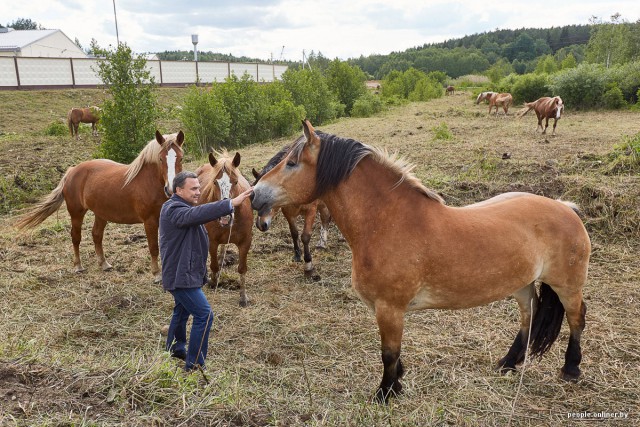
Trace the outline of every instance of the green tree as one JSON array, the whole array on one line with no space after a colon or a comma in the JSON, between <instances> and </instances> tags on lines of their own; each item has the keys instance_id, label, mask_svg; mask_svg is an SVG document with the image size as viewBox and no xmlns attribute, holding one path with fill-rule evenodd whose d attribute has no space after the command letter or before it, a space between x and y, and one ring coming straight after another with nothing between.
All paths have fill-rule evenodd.
<instances>
[{"instance_id":1,"label":"green tree","mask_svg":"<svg viewBox=\"0 0 640 427\"><path fill-rule=\"evenodd\" d=\"M186 141L190 146L199 150L201 154L205 154L212 148L220 150L222 147L222 142L228 140L231 118L220 98L213 95L213 91L194 85L190 87L184 101L180 116L183 125L185 129Z\"/></svg>"},{"instance_id":2,"label":"green tree","mask_svg":"<svg viewBox=\"0 0 640 427\"><path fill-rule=\"evenodd\" d=\"M591 36L588 43L586 51L586 58L588 62L604 64L606 68L616 64L623 64L631 60L631 54L633 47L629 44L632 39L632 34L629 27L620 21L620 14L614 14L611 18L611 22L603 22L596 17L592 17L591 21L593 25Z\"/></svg>"},{"instance_id":3,"label":"green tree","mask_svg":"<svg viewBox=\"0 0 640 427\"><path fill-rule=\"evenodd\" d=\"M346 114L350 114L352 108L355 101L360 97L365 94L366 90L365 82L367 77L363 71L357 66L352 66L338 59L334 59L329 65L325 73L328 85L331 91L334 92L340 102L345 105Z\"/></svg>"},{"instance_id":4,"label":"green tree","mask_svg":"<svg viewBox=\"0 0 640 427\"><path fill-rule=\"evenodd\" d=\"M502 58L501 58L487 70L485 74L490 80L492 83L496 83L500 81L504 77L514 72L514 68L509 62Z\"/></svg>"},{"instance_id":5,"label":"green tree","mask_svg":"<svg viewBox=\"0 0 640 427\"><path fill-rule=\"evenodd\" d=\"M343 114L344 109L344 105L340 103L335 95L329 88L327 81L320 71L315 69L295 69L289 68L282 76L282 81L286 89L291 93L294 105L305 107L306 117L315 125L322 124Z\"/></svg>"},{"instance_id":6,"label":"green tree","mask_svg":"<svg viewBox=\"0 0 640 427\"><path fill-rule=\"evenodd\" d=\"M12 28L16 30L38 30L45 29L41 25L27 18L17 18L13 23L7 24L7 27Z\"/></svg>"},{"instance_id":7,"label":"green tree","mask_svg":"<svg viewBox=\"0 0 640 427\"><path fill-rule=\"evenodd\" d=\"M574 68L577 66L577 62L575 58L572 53L570 53L562 60L560 69L561 68L563 70L567 69Z\"/></svg>"},{"instance_id":8,"label":"green tree","mask_svg":"<svg viewBox=\"0 0 640 427\"><path fill-rule=\"evenodd\" d=\"M102 106L101 125L103 132L102 142L97 153L98 157L108 158L121 163L130 163L154 135L156 128L156 121L159 115L156 103L154 79L146 68L146 60L142 57L134 58L131 50L126 44L121 43L116 50L107 51L105 60L98 62L98 74L102 80L110 97L105 100Z\"/></svg>"},{"instance_id":9,"label":"green tree","mask_svg":"<svg viewBox=\"0 0 640 427\"><path fill-rule=\"evenodd\" d=\"M535 73L538 74L544 73L545 74L552 74L558 70L558 65L555 59L552 55L546 55L539 58L535 69Z\"/></svg>"}]
</instances>

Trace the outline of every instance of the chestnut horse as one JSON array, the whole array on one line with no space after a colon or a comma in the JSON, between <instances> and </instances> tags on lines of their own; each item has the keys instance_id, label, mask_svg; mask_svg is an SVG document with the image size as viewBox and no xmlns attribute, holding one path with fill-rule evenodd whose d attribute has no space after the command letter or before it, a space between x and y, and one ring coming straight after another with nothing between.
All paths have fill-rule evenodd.
<instances>
[{"instance_id":1,"label":"chestnut horse","mask_svg":"<svg viewBox=\"0 0 640 427\"><path fill-rule=\"evenodd\" d=\"M478 96L475 103L477 105L482 101L487 101L488 103L492 95L496 93L497 92L488 91L484 91L486 92L481 92Z\"/></svg>"},{"instance_id":2,"label":"chestnut horse","mask_svg":"<svg viewBox=\"0 0 640 427\"><path fill-rule=\"evenodd\" d=\"M296 262L302 262L299 244L299 234L296 221L299 216L303 216L304 222L301 240L303 244L305 265L304 270L305 276L310 277L313 273L315 268L313 264L309 245L311 238L314 223L316 218L316 214L320 213L320 238L316 247L326 249L328 232L327 231L331 218L330 214L325 204L319 200L315 200L310 203L299 205L290 205L281 207L281 210L288 224L294 248L294 255L293 260ZM253 184L254 187L263 175L277 165L289 152L291 145L285 145L281 150L272 157L259 173L253 167L252 172L255 180ZM260 229L269 227L269 224L262 224L256 221L256 226Z\"/></svg>"},{"instance_id":3,"label":"chestnut horse","mask_svg":"<svg viewBox=\"0 0 640 427\"><path fill-rule=\"evenodd\" d=\"M455 90L454 86L450 85L448 86L447 86L445 91L445 95L453 95L455 94Z\"/></svg>"},{"instance_id":4,"label":"chestnut horse","mask_svg":"<svg viewBox=\"0 0 640 427\"><path fill-rule=\"evenodd\" d=\"M571 333L561 374L566 381L579 378L581 357L580 340L585 324L586 307L583 301L582 290L586 280L590 251L590 239L574 205L526 193L506 193L476 204L464 207L447 207L439 195L426 187L410 173L411 167L403 161L357 141L314 131L310 122L304 121L305 139L293 146L290 153L255 185L252 204L264 222L278 206L307 203L318 198L325 202L352 251L352 288L375 313L381 339L381 353L384 366L382 380L375 397L384 402L402 390L400 379L405 371L400 359L405 312L423 309L460 309L484 305L512 295L518 303L521 316L519 330L511 347L497 365L501 371L513 370L523 359L530 338L532 355L543 355L558 337L565 311ZM539 296L534 284L540 282ZM529 323L533 316L530 337Z\"/></svg>"},{"instance_id":5,"label":"chestnut horse","mask_svg":"<svg viewBox=\"0 0 640 427\"><path fill-rule=\"evenodd\" d=\"M493 93L489 99L489 116L491 113L493 108L495 107L495 115L497 116L499 106L502 106L505 116L507 115L509 107L510 107L513 101L512 95L509 93Z\"/></svg>"},{"instance_id":6,"label":"chestnut horse","mask_svg":"<svg viewBox=\"0 0 640 427\"><path fill-rule=\"evenodd\" d=\"M89 160L67 169L57 187L28 213L21 217L16 224L19 229L35 227L57 211L64 201L71 218L71 235L74 253L74 271L80 272L85 270L82 265L79 252L83 219L88 210L92 210L95 216L92 234L96 254L100 265L104 271L112 268L105 258L102 243L104 232L107 222L126 224L143 223L151 256L151 271L157 283L162 279L158 262L158 230L160 210L162 205L171 194L173 177L182 170L182 164L184 135L182 131L176 134L162 135L156 130L155 140L150 141L131 164L125 165L105 159Z\"/></svg>"},{"instance_id":7,"label":"chestnut horse","mask_svg":"<svg viewBox=\"0 0 640 427\"><path fill-rule=\"evenodd\" d=\"M245 287L245 278L247 270L247 256L252 240L253 214L249 200L245 200L241 205L235 208L232 216L209 222L205 224L209 239L209 244L211 277L209 283L211 287L216 287L218 283L218 274L225 259L218 260L218 249L221 244L233 243L237 246L239 253L238 273L240 274L240 297L239 304L244 307L248 302ZM196 170L202 189L199 203L206 203L233 198L250 188L248 181L244 178L239 169L241 157L237 151L232 160L226 150L218 154L217 160L213 152L209 153L209 163L202 166Z\"/></svg>"},{"instance_id":8,"label":"chestnut horse","mask_svg":"<svg viewBox=\"0 0 640 427\"><path fill-rule=\"evenodd\" d=\"M95 106L84 108L73 108L68 112L67 119L68 126L72 137L75 135L76 140L79 140L78 132L80 123L91 123L92 127L92 135L97 137L97 124L100 118L101 108Z\"/></svg>"},{"instance_id":9,"label":"chestnut horse","mask_svg":"<svg viewBox=\"0 0 640 427\"><path fill-rule=\"evenodd\" d=\"M564 107L563 100L558 96L553 97L543 97L533 102L525 103L523 108L516 115L519 119L533 109L537 115L538 123L536 130L536 133L539 128L543 130L541 134L546 134L546 132L550 118L554 118L553 130L552 135L555 136L555 133L557 122L561 117ZM543 129L542 123L543 118L545 121L545 125Z\"/></svg>"}]
</instances>

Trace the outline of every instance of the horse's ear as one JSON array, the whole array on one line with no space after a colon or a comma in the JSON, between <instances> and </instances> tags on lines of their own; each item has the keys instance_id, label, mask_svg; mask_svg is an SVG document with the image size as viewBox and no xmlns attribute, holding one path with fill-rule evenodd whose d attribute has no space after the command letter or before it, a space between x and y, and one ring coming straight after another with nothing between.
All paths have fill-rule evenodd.
<instances>
[{"instance_id":1,"label":"horse's ear","mask_svg":"<svg viewBox=\"0 0 640 427\"><path fill-rule=\"evenodd\" d=\"M241 157L239 152L235 152L237 153L235 155L232 162L233 166L237 168L240 164Z\"/></svg>"},{"instance_id":2,"label":"horse's ear","mask_svg":"<svg viewBox=\"0 0 640 427\"><path fill-rule=\"evenodd\" d=\"M252 168L252 173L255 179L258 179L259 177L259 173L254 169L256 168Z\"/></svg>"},{"instance_id":3,"label":"horse's ear","mask_svg":"<svg viewBox=\"0 0 640 427\"><path fill-rule=\"evenodd\" d=\"M305 137L306 137L307 143L311 143L312 146L317 145L318 139L314 129L309 120L304 120L303 123L303 129Z\"/></svg>"},{"instance_id":4,"label":"horse's ear","mask_svg":"<svg viewBox=\"0 0 640 427\"><path fill-rule=\"evenodd\" d=\"M184 142L184 135L183 131L180 130L178 133L176 140L177 145L181 147Z\"/></svg>"},{"instance_id":5,"label":"horse's ear","mask_svg":"<svg viewBox=\"0 0 640 427\"><path fill-rule=\"evenodd\" d=\"M217 163L217 161L214 156L212 152L210 152L208 156L210 165L213 166L215 166Z\"/></svg>"},{"instance_id":6,"label":"horse's ear","mask_svg":"<svg viewBox=\"0 0 640 427\"><path fill-rule=\"evenodd\" d=\"M161 145L163 145L165 141L165 140L161 133L157 130L156 129L155 137L157 142Z\"/></svg>"}]
</instances>

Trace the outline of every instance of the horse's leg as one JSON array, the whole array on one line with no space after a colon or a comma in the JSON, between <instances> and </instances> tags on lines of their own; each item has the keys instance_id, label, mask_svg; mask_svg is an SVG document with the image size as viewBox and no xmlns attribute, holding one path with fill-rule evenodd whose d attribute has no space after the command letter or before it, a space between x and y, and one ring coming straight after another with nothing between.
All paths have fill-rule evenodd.
<instances>
[{"instance_id":1,"label":"horse's leg","mask_svg":"<svg viewBox=\"0 0 640 427\"><path fill-rule=\"evenodd\" d=\"M381 338L381 356L384 367L382 380L380 385L375 394L375 399L380 402L387 403L390 397L400 394L402 390L402 386L399 380L404 375L404 369L400 358L404 319L404 313L400 308L393 307L383 302L375 304L375 312Z\"/></svg>"},{"instance_id":2,"label":"horse's leg","mask_svg":"<svg viewBox=\"0 0 640 427\"><path fill-rule=\"evenodd\" d=\"M160 283L162 279L161 271L158 260L159 254L158 234L159 224L159 216L148 219L144 222L145 233L147 238L148 247L151 257L151 272L154 277L154 283Z\"/></svg>"},{"instance_id":3,"label":"horse's leg","mask_svg":"<svg viewBox=\"0 0 640 427\"><path fill-rule=\"evenodd\" d=\"M319 207L320 221L320 237L318 243L315 247L322 249L326 249L327 247L328 233L328 229L331 218L330 214L327 207L323 203L323 205Z\"/></svg>"},{"instance_id":4,"label":"horse's leg","mask_svg":"<svg viewBox=\"0 0 640 427\"><path fill-rule=\"evenodd\" d=\"M301 262L301 253L299 245L299 235L296 224L296 215L288 215L283 209L283 213L288 223L291 237L293 242L294 252L294 256L293 260L296 262Z\"/></svg>"},{"instance_id":5,"label":"horse's leg","mask_svg":"<svg viewBox=\"0 0 640 427\"><path fill-rule=\"evenodd\" d=\"M239 306L246 307L248 303L248 299L246 294L245 281L247 269L247 257L250 247L251 243L251 239L247 238L238 244L239 257L238 272L240 275L240 295Z\"/></svg>"},{"instance_id":6,"label":"horse's leg","mask_svg":"<svg viewBox=\"0 0 640 427\"><path fill-rule=\"evenodd\" d=\"M107 224L107 221L95 215L94 224L92 230L92 236L94 244L96 256L97 256L98 262L103 271L107 271L113 268L106 260L104 254L102 242L105 228Z\"/></svg>"},{"instance_id":7,"label":"horse's leg","mask_svg":"<svg viewBox=\"0 0 640 427\"><path fill-rule=\"evenodd\" d=\"M81 240L82 225L86 210L81 208L79 209L70 209L68 204L67 206L71 219L71 231L70 231L73 247L74 254L74 258L73 263L75 272L79 273L86 270L82 265L81 261L80 256L79 248Z\"/></svg>"},{"instance_id":8,"label":"horse's leg","mask_svg":"<svg viewBox=\"0 0 640 427\"><path fill-rule=\"evenodd\" d=\"M93 136L97 136L97 129L96 122L92 122L92 134Z\"/></svg>"},{"instance_id":9,"label":"horse's leg","mask_svg":"<svg viewBox=\"0 0 640 427\"><path fill-rule=\"evenodd\" d=\"M218 261L218 253L219 243L213 239L211 239L211 234L209 237L210 242L209 244L210 264L211 276L208 281L209 286L212 288L216 288L218 284L218 273L221 268L221 266ZM221 261L224 262L224 260Z\"/></svg>"},{"instance_id":10,"label":"horse's leg","mask_svg":"<svg viewBox=\"0 0 640 427\"><path fill-rule=\"evenodd\" d=\"M545 124L544 129L542 133L542 134L546 134L546 131L548 127L549 117L546 117L545 120Z\"/></svg>"},{"instance_id":11,"label":"horse's leg","mask_svg":"<svg viewBox=\"0 0 640 427\"><path fill-rule=\"evenodd\" d=\"M554 118L554 121L552 135L555 136L556 134L556 127L558 119L556 118Z\"/></svg>"},{"instance_id":12,"label":"horse's leg","mask_svg":"<svg viewBox=\"0 0 640 427\"><path fill-rule=\"evenodd\" d=\"M513 295L519 306L521 318L520 329L512 345L505 356L498 361L498 369L503 373L515 370L516 365L520 363L524 360L527 344L531 319L532 314L536 312L538 300L535 289L535 283L531 284L516 291Z\"/></svg>"},{"instance_id":13,"label":"horse's leg","mask_svg":"<svg viewBox=\"0 0 640 427\"><path fill-rule=\"evenodd\" d=\"M565 355L565 363L561 370L562 378L567 381L575 381L580 377L581 373L579 367L582 357L580 341L582 333L585 327L586 306L583 300L581 290L570 294L565 292L561 289L557 289L558 296L565 310L567 320L569 325L570 333L568 345Z\"/></svg>"},{"instance_id":14,"label":"horse's leg","mask_svg":"<svg viewBox=\"0 0 640 427\"><path fill-rule=\"evenodd\" d=\"M73 123L74 132L75 134L76 140L79 140L79 127L80 123L79 122L77 123Z\"/></svg>"},{"instance_id":15,"label":"horse's leg","mask_svg":"<svg viewBox=\"0 0 640 427\"><path fill-rule=\"evenodd\" d=\"M306 211L304 219L304 225L302 235L302 240L304 252L304 262L305 260L304 272L305 276L309 276L313 273L314 269L312 258L310 251L309 244L311 240L312 232L317 210L317 204L316 206L311 207Z\"/></svg>"}]
</instances>

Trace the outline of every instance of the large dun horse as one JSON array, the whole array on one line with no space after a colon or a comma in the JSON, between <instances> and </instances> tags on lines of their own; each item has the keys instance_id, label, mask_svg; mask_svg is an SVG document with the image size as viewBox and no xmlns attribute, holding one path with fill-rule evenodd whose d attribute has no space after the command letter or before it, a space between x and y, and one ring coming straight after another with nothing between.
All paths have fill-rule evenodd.
<instances>
[{"instance_id":1,"label":"large dun horse","mask_svg":"<svg viewBox=\"0 0 640 427\"><path fill-rule=\"evenodd\" d=\"M536 128L536 132L540 129L542 129L542 134L545 134L549 123L550 117L554 119L552 136L553 134L555 137L555 133L557 122L561 117L564 107L563 100L558 96L553 97L543 97L533 102L525 102L524 107L516 115L519 119L533 109L537 115L538 123ZM545 125L543 129L542 122L545 118Z\"/></svg>"},{"instance_id":2,"label":"large dun horse","mask_svg":"<svg viewBox=\"0 0 640 427\"><path fill-rule=\"evenodd\" d=\"M75 134L76 141L79 139L78 132L80 123L91 123L92 127L92 135L97 137L97 124L100 119L101 108L95 106L84 108L73 108L68 112L67 119L68 127L73 138Z\"/></svg>"},{"instance_id":3,"label":"large dun horse","mask_svg":"<svg viewBox=\"0 0 640 427\"><path fill-rule=\"evenodd\" d=\"M493 93L489 99L489 116L491 113L493 108L495 107L495 113L496 117L498 113L498 107L501 105L505 115L505 118L511 105L513 101L512 95L509 93Z\"/></svg>"},{"instance_id":4,"label":"large dun horse","mask_svg":"<svg viewBox=\"0 0 640 427\"><path fill-rule=\"evenodd\" d=\"M326 249L327 242L328 228L331 218L329 211L325 204L319 200L315 200L310 203L299 205L294 205L282 206L280 209L289 226L290 234L293 242L294 256L293 258L296 263L302 261L299 243L299 234L296 221L299 216L303 216L303 229L301 239L303 244L305 268L304 269L305 276L310 277L315 271L309 246L315 220L318 212L320 215L320 237L317 246L319 248ZM285 145L281 150L272 157L259 173L253 167L252 172L255 179L253 186L255 186L262 176L278 164L287 155L290 150L292 145ZM256 220L256 227L265 232L269 227L271 223L262 223L260 216ZM269 221L272 219L276 212L269 217Z\"/></svg>"},{"instance_id":5,"label":"large dun horse","mask_svg":"<svg viewBox=\"0 0 640 427\"><path fill-rule=\"evenodd\" d=\"M143 223L151 256L151 271L157 283L162 279L158 262L158 230L160 210L162 205L171 194L173 177L182 170L184 134L181 130L178 134L162 135L156 130L155 139L150 141L131 164L126 165L103 159L97 159L83 162L67 170L56 188L28 213L23 216L17 221L16 226L21 229L35 227L57 211L64 201L71 218L71 235L74 253L73 265L76 272L84 271L79 252L83 219L89 209L95 214L92 235L98 262L104 271L111 269L111 265L105 259L102 243L105 227L108 222L127 224Z\"/></svg>"},{"instance_id":6,"label":"large dun horse","mask_svg":"<svg viewBox=\"0 0 640 427\"><path fill-rule=\"evenodd\" d=\"M308 203L318 197L325 202L352 251L352 288L375 313L381 339L381 352L384 371L375 397L383 402L402 390L400 379L405 371L400 359L405 312L429 308L459 309L477 306L513 296L519 305L521 317L519 330L511 347L497 365L501 371L510 371L524 360L527 343L531 340L530 354L543 355L558 337L565 311L571 333L561 374L565 380L576 380L580 375L581 348L580 341L585 322L586 307L583 301L582 290L586 280L590 251L589 237L574 205L526 193L506 193L476 204L464 207L447 207L439 195L423 186L411 173L407 164L360 142L315 131L309 121L304 121L304 137L281 162L264 176L254 188L252 206L264 220L279 206ZM539 294L536 290L535 281L541 282ZM533 316L532 328L529 336L529 322Z\"/></svg>"},{"instance_id":7,"label":"large dun horse","mask_svg":"<svg viewBox=\"0 0 640 427\"><path fill-rule=\"evenodd\" d=\"M248 302L245 287L245 278L247 270L247 256L252 240L253 214L249 200L245 200L241 205L235 208L232 216L219 219L205 224L209 239L209 244L211 277L209 283L213 287L218 286L218 274L225 259L218 260L218 249L221 244L233 243L237 246L239 253L238 273L240 274L240 306L246 306ZM235 197L251 187L238 168L240 164L241 156L237 152L232 159L227 152L217 153L219 158L217 160L213 152L209 154L209 163L202 166L196 170L202 189L200 202L205 203L223 200Z\"/></svg>"}]
</instances>

